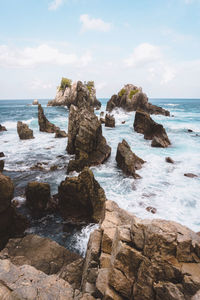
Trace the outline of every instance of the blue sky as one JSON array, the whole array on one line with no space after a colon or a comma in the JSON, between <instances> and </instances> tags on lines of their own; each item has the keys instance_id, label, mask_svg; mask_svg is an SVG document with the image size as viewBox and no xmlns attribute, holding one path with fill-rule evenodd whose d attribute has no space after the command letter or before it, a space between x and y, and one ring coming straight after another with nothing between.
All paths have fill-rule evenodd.
<instances>
[{"instance_id":1,"label":"blue sky","mask_svg":"<svg viewBox=\"0 0 200 300\"><path fill-rule=\"evenodd\" d=\"M53 98L62 76L70 78L74 81L79 80L94 80L96 85L98 97L109 97L120 90L125 83L132 83L142 87L149 97L171 97L200 98L200 0L84 0L0 0L0 99L47 98Z\"/></svg>"}]
</instances>

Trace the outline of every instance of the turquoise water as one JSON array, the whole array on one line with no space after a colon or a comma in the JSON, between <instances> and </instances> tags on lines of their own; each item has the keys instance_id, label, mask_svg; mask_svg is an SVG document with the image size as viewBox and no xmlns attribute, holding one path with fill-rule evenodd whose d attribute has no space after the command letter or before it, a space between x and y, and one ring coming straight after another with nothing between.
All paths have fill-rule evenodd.
<instances>
[{"instance_id":1,"label":"turquoise water","mask_svg":"<svg viewBox=\"0 0 200 300\"><path fill-rule=\"evenodd\" d=\"M191 179L184 176L184 173L193 173L200 176L200 100L196 99L149 99L152 103L168 109L173 117L151 115L154 120L164 125L172 145L166 149L154 148L150 147L151 141L144 140L143 136L133 131L134 112L126 113L119 108L113 113L116 120L116 128L112 129L103 127L103 133L112 149L112 155L104 165L92 168L96 178L104 189L108 199L115 201L123 208L142 218L162 218L176 221L196 231L200 231L200 201L199 197L200 187L200 177ZM0 101L0 124L6 126L7 132L0 133L0 151L5 153L5 173L13 179L15 184L15 195L20 201L24 201L23 192L27 182L31 180L37 180L49 182L52 190L52 194L56 193L58 184L66 177L66 169L70 156L66 152L67 138L61 139L55 139L53 134L39 132L37 118L37 106L28 105L33 100L11 100L7 101ZM124 176L121 171L117 168L115 160L117 145L123 138L127 140L133 151L146 162L138 172L143 178L138 180ZM38 100L43 106L47 118L62 129L67 131L68 121L68 109L64 107L46 107L47 100ZM19 141L16 129L17 120L26 122L34 132L35 140ZM91 228L87 228L76 236L77 247L81 247L81 243L85 245ZM38 162L43 162L44 171L29 170ZM147 205L157 208L157 213L154 215L146 210ZM176 163L172 165L165 162L165 156L170 156ZM107 99L101 99L102 103L101 112L105 110ZM49 172L50 166L57 164L58 170L53 172ZM101 111L95 111L98 117ZM189 134L188 129L194 130Z\"/></svg>"}]
</instances>

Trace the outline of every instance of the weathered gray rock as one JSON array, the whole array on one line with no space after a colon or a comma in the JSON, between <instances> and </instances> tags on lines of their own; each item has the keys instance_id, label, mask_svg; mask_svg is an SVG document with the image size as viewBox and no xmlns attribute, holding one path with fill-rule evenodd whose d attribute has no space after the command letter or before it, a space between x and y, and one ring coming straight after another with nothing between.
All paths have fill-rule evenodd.
<instances>
[{"instance_id":1,"label":"weathered gray rock","mask_svg":"<svg viewBox=\"0 0 200 300\"><path fill-rule=\"evenodd\" d=\"M64 130L60 130L60 129L56 131L55 138L63 138L67 137L67 135L65 131Z\"/></svg>"},{"instance_id":2,"label":"weathered gray rock","mask_svg":"<svg viewBox=\"0 0 200 300\"><path fill-rule=\"evenodd\" d=\"M143 165L145 161L143 160L133 153L130 147L127 142L123 139L124 140L120 143L118 145L116 157L117 164L119 168L121 168L123 172L127 175L132 176L135 178L140 178L140 177L136 172L136 170L138 170L142 168L142 163Z\"/></svg>"},{"instance_id":3,"label":"weathered gray rock","mask_svg":"<svg viewBox=\"0 0 200 300\"><path fill-rule=\"evenodd\" d=\"M28 125L20 121L18 121L17 124L17 131L20 139L24 140L28 139L32 139L34 138L33 134L33 130L30 129Z\"/></svg>"},{"instance_id":4,"label":"weathered gray rock","mask_svg":"<svg viewBox=\"0 0 200 300\"><path fill-rule=\"evenodd\" d=\"M71 104L70 110L68 128L68 139L67 150L69 154L75 154L75 160L70 160L67 171L68 173L75 170L79 172L86 166L89 166L101 164L107 160L111 152L111 148L107 144L106 140L102 134L102 128L101 123L98 119L94 112L86 108L81 109Z\"/></svg>"},{"instance_id":5,"label":"weathered gray rock","mask_svg":"<svg viewBox=\"0 0 200 300\"><path fill-rule=\"evenodd\" d=\"M142 92L142 88L140 87L135 86L131 84L126 84L119 92L117 95L113 95L107 104L106 110L110 112L115 108L120 107L118 108L122 108L127 111L132 111L141 110L150 114L159 114L168 116L170 115L169 111L166 110L162 108L152 104L148 102L148 99L146 95Z\"/></svg>"},{"instance_id":6,"label":"weathered gray rock","mask_svg":"<svg viewBox=\"0 0 200 300\"><path fill-rule=\"evenodd\" d=\"M48 120L44 114L43 108L42 108L41 104L38 104L38 119L39 127L40 131L50 133L56 133L57 130L59 130L59 127L56 126L50 122Z\"/></svg>"},{"instance_id":7,"label":"weathered gray rock","mask_svg":"<svg viewBox=\"0 0 200 300\"><path fill-rule=\"evenodd\" d=\"M59 206L60 212L64 218L69 218L76 219L80 221L83 219L87 221L99 222L102 218L104 213L104 206L106 199L104 191L99 184L95 179L93 174L91 170L86 167L79 175L78 177L68 177L62 182L58 188L58 192Z\"/></svg>"},{"instance_id":8,"label":"weathered gray rock","mask_svg":"<svg viewBox=\"0 0 200 300\"><path fill-rule=\"evenodd\" d=\"M106 114L105 119L105 127L115 127L115 120L114 116L110 115L111 114Z\"/></svg>"},{"instance_id":9,"label":"weathered gray rock","mask_svg":"<svg viewBox=\"0 0 200 300\"><path fill-rule=\"evenodd\" d=\"M144 138L148 140L152 140L152 142L151 146L154 147L163 147L163 148L167 147L171 144L166 132L164 128L161 124L156 123L150 116L149 114L142 111L136 111L134 123L134 129L136 132L144 134Z\"/></svg>"},{"instance_id":10,"label":"weathered gray rock","mask_svg":"<svg viewBox=\"0 0 200 300\"><path fill-rule=\"evenodd\" d=\"M68 107L69 109L72 104L81 108L82 107L86 106L87 107L94 107L98 108L101 107L101 103L97 100L96 95L96 90L94 86L94 82L90 81L86 83L82 83L81 81L76 82L72 84L71 80L66 78L62 78L62 80L60 86L58 87L56 96L54 100L50 101L49 100L48 106L58 106L63 105Z\"/></svg>"}]
</instances>

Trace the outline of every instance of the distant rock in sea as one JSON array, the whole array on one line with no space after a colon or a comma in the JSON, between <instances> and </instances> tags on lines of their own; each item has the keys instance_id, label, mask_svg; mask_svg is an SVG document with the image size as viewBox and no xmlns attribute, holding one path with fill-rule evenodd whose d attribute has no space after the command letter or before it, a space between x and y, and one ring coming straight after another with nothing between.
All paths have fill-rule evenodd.
<instances>
[{"instance_id":1,"label":"distant rock in sea","mask_svg":"<svg viewBox=\"0 0 200 300\"><path fill-rule=\"evenodd\" d=\"M62 78L61 83L57 90L56 96L54 100L48 102L48 106L67 106L69 109L72 104L79 107L82 107L84 103L88 106L99 108L101 107L101 103L97 100L96 95L96 90L93 81L88 81L87 83L83 83L80 81L72 83L71 79L66 78Z\"/></svg>"},{"instance_id":2,"label":"distant rock in sea","mask_svg":"<svg viewBox=\"0 0 200 300\"><path fill-rule=\"evenodd\" d=\"M40 103L38 106L38 119L39 127L40 131L50 133L56 133L58 129L59 130L61 129L50 122L48 120L44 114L43 108L42 107Z\"/></svg>"},{"instance_id":3,"label":"distant rock in sea","mask_svg":"<svg viewBox=\"0 0 200 300\"><path fill-rule=\"evenodd\" d=\"M34 138L33 134L33 130L31 130L27 124L23 123L20 121L18 121L17 124L17 131L20 139L25 140L29 139L33 139Z\"/></svg>"},{"instance_id":4,"label":"distant rock in sea","mask_svg":"<svg viewBox=\"0 0 200 300\"><path fill-rule=\"evenodd\" d=\"M144 134L144 138L148 140L152 140L152 142L151 146L154 147L160 147L164 148L169 146L171 144L166 132L164 128L161 124L156 123L150 116L149 114L142 111L136 111L134 123L133 125L136 132Z\"/></svg>"},{"instance_id":5,"label":"distant rock in sea","mask_svg":"<svg viewBox=\"0 0 200 300\"><path fill-rule=\"evenodd\" d=\"M33 103L31 104L34 105L38 105L39 103L37 99L34 99Z\"/></svg>"},{"instance_id":6,"label":"distant rock in sea","mask_svg":"<svg viewBox=\"0 0 200 300\"><path fill-rule=\"evenodd\" d=\"M148 102L148 98L147 95L142 92L142 88L136 86L132 84L127 84L118 92L117 96L116 94L111 97L111 98L107 103L107 105L106 110L110 112L114 109L117 108L122 108L127 111L132 111L141 110L150 114L159 114L167 116L171 115L170 114L170 112L158 106L152 104Z\"/></svg>"}]
</instances>

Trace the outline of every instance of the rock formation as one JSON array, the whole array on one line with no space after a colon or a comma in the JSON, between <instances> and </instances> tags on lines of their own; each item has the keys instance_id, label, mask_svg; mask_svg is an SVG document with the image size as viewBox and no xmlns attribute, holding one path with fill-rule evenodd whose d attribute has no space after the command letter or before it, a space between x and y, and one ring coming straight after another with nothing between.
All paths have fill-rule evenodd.
<instances>
[{"instance_id":1,"label":"rock formation","mask_svg":"<svg viewBox=\"0 0 200 300\"><path fill-rule=\"evenodd\" d=\"M100 219L102 219L104 212L104 206L106 199L104 191L99 184L95 179L93 174L91 170L86 167L79 175L78 177L68 177L62 182L58 188L58 195L59 203L58 201L59 208L61 215L65 218L70 218L78 220L78 221L85 220L89 223L90 222L99 222Z\"/></svg>"},{"instance_id":2,"label":"rock formation","mask_svg":"<svg viewBox=\"0 0 200 300\"><path fill-rule=\"evenodd\" d=\"M43 108L42 107L40 103L38 106L38 119L39 127L40 131L50 133L56 133L57 130L59 130L59 127L56 127L55 125L48 121L48 120L44 114Z\"/></svg>"},{"instance_id":3,"label":"rock formation","mask_svg":"<svg viewBox=\"0 0 200 300\"><path fill-rule=\"evenodd\" d=\"M0 132L3 131L7 131L6 127L1 125L0 123Z\"/></svg>"},{"instance_id":4,"label":"rock formation","mask_svg":"<svg viewBox=\"0 0 200 300\"><path fill-rule=\"evenodd\" d=\"M101 107L101 103L97 100L96 95L96 90L94 86L94 82L90 81L86 83L82 83L81 81L76 82L72 84L72 80L63 77L60 85L57 89L57 93L55 99L51 101L49 101L48 105L51 106L58 106L63 105L68 107L69 109L72 104L79 107L82 107L86 105L92 107L100 108Z\"/></svg>"},{"instance_id":5,"label":"rock formation","mask_svg":"<svg viewBox=\"0 0 200 300\"><path fill-rule=\"evenodd\" d=\"M115 120L114 116L110 115L111 114L106 114L105 119L105 127L115 127Z\"/></svg>"},{"instance_id":6,"label":"rock formation","mask_svg":"<svg viewBox=\"0 0 200 300\"><path fill-rule=\"evenodd\" d=\"M191 178L197 178L198 176L196 174L190 173L185 173L184 176Z\"/></svg>"},{"instance_id":7,"label":"rock formation","mask_svg":"<svg viewBox=\"0 0 200 300\"><path fill-rule=\"evenodd\" d=\"M154 147L162 147L164 148L169 146L170 142L166 132L164 128L161 124L159 124L152 120L152 119L149 115L149 114L142 111L136 111L134 123L134 129L136 132L144 134L144 138L148 140L152 140L152 142L151 146Z\"/></svg>"},{"instance_id":8,"label":"rock formation","mask_svg":"<svg viewBox=\"0 0 200 300\"><path fill-rule=\"evenodd\" d=\"M0 160L0 172L2 172L4 168L4 160Z\"/></svg>"},{"instance_id":9,"label":"rock formation","mask_svg":"<svg viewBox=\"0 0 200 300\"><path fill-rule=\"evenodd\" d=\"M141 87L137 87L131 84L127 84L121 89L117 95L113 95L109 101L108 100L106 110L110 112L115 108L120 107L118 108L122 108L127 111L132 111L141 110L146 112L150 114L159 114L168 116L170 115L169 111L166 110L162 108L152 104L148 102L148 97L142 92L142 88Z\"/></svg>"},{"instance_id":10,"label":"rock formation","mask_svg":"<svg viewBox=\"0 0 200 300\"><path fill-rule=\"evenodd\" d=\"M79 172L86 166L98 165L106 161L109 156L111 152L111 148L107 144L105 139L102 134L102 128L101 123L93 112L86 108L81 109L71 104L70 110L68 128L68 139L67 150L69 154L75 154L75 160L70 160L68 167L68 172L75 170Z\"/></svg>"},{"instance_id":11,"label":"rock formation","mask_svg":"<svg viewBox=\"0 0 200 300\"><path fill-rule=\"evenodd\" d=\"M121 168L123 172L127 175L132 176L135 178L140 178L140 177L136 172L136 170L141 169L145 161L140 158L132 152L130 147L127 142L123 139L124 140L120 143L118 145L116 157L117 164L119 168Z\"/></svg>"},{"instance_id":12,"label":"rock formation","mask_svg":"<svg viewBox=\"0 0 200 300\"><path fill-rule=\"evenodd\" d=\"M2 152L0 152L0 157L5 157L5 154Z\"/></svg>"},{"instance_id":13,"label":"rock formation","mask_svg":"<svg viewBox=\"0 0 200 300\"><path fill-rule=\"evenodd\" d=\"M170 157L166 157L165 160L167 163L174 164L175 163L173 159Z\"/></svg>"},{"instance_id":14,"label":"rock formation","mask_svg":"<svg viewBox=\"0 0 200 300\"><path fill-rule=\"evenodd\" d=\"M32 139L34 138L33 134L33 130L31 130L27 124L23 123L20 121L18 121L17 124L17 131L20 139L24 140L28 139Z\"/></svg>"},{"instance_id":15,"label":"rock formation","mask_svg":"<svg viewBox=\"0 0 200 300\"><path fill-rule=\"evenodd\" d=\"M63 130L58 129L56 132L55 137L56 138L63 138L67 137L67 135L65 131Z\"/></svg>"},{"instance_id":16,"label":"rock formation","mask_svg":"<svg viewBox=\"0 0 200 300\"><path fill-rule=\"evenodd\" d=\"M11 205L11 201L13 197L14 190L14 186L10 178L0 173L0 250L4 247L10 237L13 237L21 235L23 233L27 226L27 220L16 212L14 208Z\"/></svg>"},{"instance_id":17,"label":"rock formation","mask_svg":"<svg viewBox=\"0 0 200 300\"><path fill-rule=\"evenodd\" d=\"M39 103L37 99L34 99L33 103L31 104L34 105L38 105Z\"/></svg>"},{"instance_id":18,"label":"rock formation","mask_svg":"<svg viewBox=\"0 0 200 300\"><path fill-rule=\"evenodd\" d=\"M101 225L100 229L95 230L91 235L89 241L83 270L82 285L82 291L89 293L96 298L114 300L132 299L137 300L174 300L195 299L199 293L200 287L200 237L189 229L177 223L163 220L141 220L121 209L113 201L106 201L106 205L105 218Z\"/></svg>"},{"instance_id":19,"label":"rock formation","mask_svg":"<svg viewBox=\"0 0 200 300\"><path fill-rule=\"evenodd\" d=\"M30 209L34 217L41 217L44 213L46 209L47 205L50 200L51 195L50 194L50 185L47 183L38 182L34 181L36 182L29 182L27 186L26 187L25 193L26 195L26 201L27 205Z\"/></svg>"}]
</instances>

